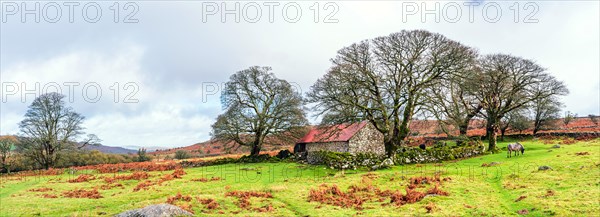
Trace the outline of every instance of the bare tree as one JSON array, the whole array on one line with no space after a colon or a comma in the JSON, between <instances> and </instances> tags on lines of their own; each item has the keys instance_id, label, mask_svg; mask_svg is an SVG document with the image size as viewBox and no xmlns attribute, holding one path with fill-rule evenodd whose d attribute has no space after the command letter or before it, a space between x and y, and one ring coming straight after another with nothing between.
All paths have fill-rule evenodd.
<instances>
[{"instance_id":1,"label":"bare tree","mask_svg":"<svg viewBox=\"0 0 600 217\"><path fill-rule=\"evenodd\" d=\"M308 94L309 102L314 103L319 115L323 115L326 121L339 123L366 120L373 124L377 130L383 134L386 151L389 156L393 156L398 148L409 134L409 125L414 115L423 109L428 97L427 93L429 88L439 80L464 69L475 54L473 50L457 42L448 39L442 35L420 30L404 31L353 44L338 51L338 55L332 59L333 65L326 75L318 80L312 87Z\"/></svg>"},{"instance_id":2,"label":"bare tree","mask_svg":"<svg viewBox=\"0 0 600 217\"><path fill-rule=\"evenodd\" d=\"M531 106L531 110L533 117L533 135L535 135L541 130L547 130L553 128L555 124L556 119L560 118L560 113L562 104L557 97L553 96L546 98L539 98L532 101Z\"/></svg>"},{"instance_id":3,"label":"bare tree","mask_svg":"<svg viewBox=\"0 0 600 217\"><path fill-rule=\"evenodd\" d=\"M480 61L480 65L482 72L477 79L479 86L477 95L482 103L485 117L487 121L486 126L486 134L489 144L489 150L496 150L496 138L499 127L500 120L508 113L516 109L522 108L536 99L549 97L566 94L567 90L563 83L557 80L546 72L546 70L532 61L508 55L498 54L484 56ZM539 91L538 86L545 86L544 91Z\"/></svg>"},{"instance_id":4,"label":"bare tree","mask_svg":"<svg viewBox=\"0 0 600 217\"><path fill-rule=\"evenodd\" d=\"M221 96L222 104L226 112L218 116L217 120L212 126L212 136L217 139L234 142L242 146L250 146L252 156L258 155L267 136L273 136L283 140L296 139L307 123L304 112L302 107L303 103L301 95L286 81L275 77L270 67L261 67L255 66L236 73L230 77Z\"/></svg>"},{"instance_id":5,"label":"bare tree","mask_svg":"<svg viewBox=\"0 0 600 217\"><path fill-rule=\"evenodd\" d=\"M568 128L568 124L574 120L577 116L577 114L575 113L571 113L570 111L566 111L563 119L563 122L566 128L567 126Z\"/></svg>"},{"instance_id":6,"label":"bare tree","mask_svg":"<svg viewBox=\"0 0 600 217\"><path fill-rule=\"evenodd\" d=\"M593 114L589 114L588 116L592 122L596 125L598 125L598 116L597 116Z\"/></svg>"},{"instance_id":7,"label":"bare tree","mask_svg":"<svg viewBox=\"0 0 600 217\"><path fill-rule=\"evenodd\" d=\"M81 125L85 117L74 111L71 107L66 106L64 100L64 95L54 92L41 95L35 99L26 112L24 120L21 121L19 125L23 138L19 144L18 148L23 151L24 155L30 158L46 169L52 167L60 157L61 151L76 147L75 139L82 135L84 129ZM84 146L90 143L83 143Z\"/></svg>"},{"instance_id":8,"label":"bare tree","mask_svg":"<svg viewBox=\"0 0 600 217\"><path fill-rule=\"evenodd\" d=\"M500 131L501 135L500 140L504 141L504 137L508 129L516 130L520 132L529 128L529 120L524 112L528 111L523 108L519 109L516 109L509 112L501 119L500 124Z\"/></svg>"},{"instance_id":9,"label":"bare tree","mask_svg":"<svg viewBox=\"0 0 600 217\"><path fill-rule=\"evenodd\" d=\"M450 131L449 127L453 127L453 129L458 129L459 134L457 142L460 143L462 139L467 138L467 132L470 122L475 116L479 114L483 107L479 99L475 96L477 85L474 79L480 71L473 58L471 65L464 70L450 76L446 79L442 79L438 83L431 86L430 98L430 102L427 107L427 111L433 115L439 121L440 129L450 137L454 136Z\"/></svg>"}]
</instances>

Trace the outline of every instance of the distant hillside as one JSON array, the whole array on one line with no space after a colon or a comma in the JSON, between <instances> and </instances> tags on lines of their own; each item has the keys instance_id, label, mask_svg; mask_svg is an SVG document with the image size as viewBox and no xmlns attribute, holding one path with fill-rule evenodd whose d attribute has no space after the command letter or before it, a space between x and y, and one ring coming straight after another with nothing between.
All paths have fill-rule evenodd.
<instances>
[{"instance_id":1,"label":"distant hillside","mask_svg":"<svg viewBox=\"0 0 600 217\"><path fill-rule=\"evenodd\" d=\"M246 154L250 152L250 147L240 146L232 142L226 143L216 140L210 140L198 143L189 146L174 148L157 150L150 153L155 155L168 154L172 154L179 150L184 150L194 155L203 156L214 156L228 154ZM287 141L283 141L271 138L266 138L265 145L264 143L261 151L272 151L286 149L292 150L297 140Z\"/></svg>"},{"instance_id":2,"label":"distant hillside","mask_svg":"<svg viewBox=\"0 0 600 217\"><path fill-rule=\"evenodd\" d=\"M89 150L97 150L103 153L116 154L124 154L137 153L137 150L128 149L120 147L115 147L109 146L100 145L96 146L85 146L84 149Z\"/></svg>"},{"instance_id":3,"label":"distant hillside","mask_svg":"<svg viewBox=\"0 0 600 217\"><path fill-rule=\"evenodd\" d=\"M230 143L225 144L222 142L214 140L210 140L188 146L176 148L157 150L151 154L170 154L174 153L178 150L185 150L193 154L205 156L211 156L227 154L245 154L249 153L248 147L238 147ZM600 123L596 123L587 117L577 117L567 125L563 124L563 119L558 119L554 120L554 128L547 130L541 130L540 133L561 132L600 132ZM411 133L411 137L422 138L447 137L440 129L436 120L413 120L410 125ZM485 120L477 119L473 119L470 123L468 129L468 136L484 136L486 132L485 127ZM269 151L287 149L292 151L295 142L291 141L287 142L275 141L271 141L264 145L262 151ZM519 132L509 129L507 134L532 134L532 129ZM452 130L452 134L458 134L458 130ZM224 147L233 147L228 150Z\"/></svg>"}]
</instances>

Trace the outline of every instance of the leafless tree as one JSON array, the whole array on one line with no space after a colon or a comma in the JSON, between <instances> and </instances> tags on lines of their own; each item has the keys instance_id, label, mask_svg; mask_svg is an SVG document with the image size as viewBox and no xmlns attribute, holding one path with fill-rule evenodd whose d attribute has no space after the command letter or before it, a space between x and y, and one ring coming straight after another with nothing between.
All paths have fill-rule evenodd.
<instances>
[{"instance_id":1,"label":"leafless tree","mask_svg":"<svg viewBox=\"0 0 600 217\"><path fill-rule=\"evenodd\" d=\"M428 89L439 80L464 69L475 53L472 49L438 34L420 30L404 31L353 44L338 51L337 56L331 60L333 65L329 71L313 85L308 95L309 102L314 103L318 115L322 115L326 121L338 123L366 120L373 124L377 130L383 134L387 154L392 157L398 148L409 134L409 125L414 115L423 109L428 97Z\"/></svg>"},{"instance_id":2,"label":"leafless tree","mask_svg":"<svg viewBox=\"0 0 600 217\"><path fill-rule=\"evenodd\" d=\"M598 125L598 116L597 116L593 114L589 114L588 116L592 122L596 125Z\"/></svg>"},{"instance_id":3,"label":"leafless tree","mask_svg":"<svg viewBox=\"0 0 600 217\"><path fill-rule=\"evenodd\" d=\"M522 108L529 104L536 99L552 97L558 95L563 95L568 92L563 83L557 80L546 72L546 70L532 61L508 55L500 54L494 54L492 55L487 55L481 59L479 64L482 69L482 73L476 79L479 84L477 96L482 103L485 117L487 121L486 126L486 133L489 144L489 150L496 150L496 139L500 121L506 114L516 109ZM539 91L540 86L545 87L543 91Z\"/></svg>"},{"instance_id":4,"label":"leafless tree","mask_svg":"<svg viewBox=\"0 0 600 217\"><path fill-rule=\"evenodd\" d=\"M262 67L254 66L236 73L230 77L230 81L226 83L221 99L225 112L218 116L217 120L212 126L212 136L223 141L233 141L242 146L249 146L251 150L251 156L258 155L267 136L272 136L283 140L296 138L307 123L303 109L303 103L301 95L286 81L275 77L270 67Z\"/></svg>"},{"instance_id":5,"label":"leafless tree","mask_svg":"<svg viewBox=\"0 0 600 217\"><path fill-rule=\"evenodd\" d=\"M570 111L566 111L563 119L563 124L564 122L565 127L568 127L568 124L572 122L577 116L577 114L575 113L571 113Z\"/></svg>"},{"instance_id":6,"label":"leafless tree","mask_svg":"<svg viewBox=\"0 0 600 217\"><path fill-rule=\"evenodd\" d=\"M21 121L19 125L23 138L18 147L24 154L36 162L45 169L52 167L59 158L61 151L77 147L75 140L82 134L84 129L81 125L85 117L74 111L71 107L66 106L64 100L64 95L52 92L41 95L35 99L26 112L24 120ZM80 145L89 145L84 142ZM89 138L98 138L93 136Z\"/></svg>"},{"instance_id":7,"label":"leafless tree","mask_svg":"<svg viewBox=\"0 0 600 217\"><path fill-rule=\"evenodd\" d=\"M454 136L448 128L457 129L459 130L458 142L467 137L467 132L470 122L475 116L479 114L483 107L479 99L475 96L477 85L474 79L480 71L477 65L474 56L470 56L470 66L464 68L464 70L454 74L449 75L446 79L441 79L435 84L431 86L430 101L427 105L427 111L433 115L438 121L441 130L450 137Z\"/></svg>"},{"instance_id":8,"label":"leafless tree","mask_svg":"<svg viewBox=\"0 0 600 217\"><path fill-rule=\"evenodd\" d=\"M504 141L504 137L508 129L516 130L520 132L529 128L529 120L526 114L527 110L523 108L519 109L516 109L509 112L501 119L500 124L500 131L501 135L500 140Z\"/></svg>"},{"instance_id":9,"label":"leafless tree","mask_svg":"<svg viewBox=\"0 0 600 217\"><path fill-rule=\"evenodd\" d=\"M562 104L557 97L553 96L546 98L541 98L533 100L531 104L531 110L533 118L533 135L535 135L541 130L547 130L553 128L555 124L556 119L560 118L560 113Z\"/></svg>"}]
</instances>

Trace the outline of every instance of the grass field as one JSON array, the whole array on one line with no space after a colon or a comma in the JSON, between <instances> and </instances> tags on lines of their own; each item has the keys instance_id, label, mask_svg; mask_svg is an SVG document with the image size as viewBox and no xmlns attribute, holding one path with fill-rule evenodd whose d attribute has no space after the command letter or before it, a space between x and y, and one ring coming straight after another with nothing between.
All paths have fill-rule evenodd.
<instances>
[{"instance_id":1,"label":"grass field","mask_svg":"<svg viewBox=\"0 0 600 217\"><path fill-rule=\"evenodd\" d=\"M244 216L350 216L355 215L396 216L432 215L441 216L496 216L519 215L519 211L531 216L589 216L593 213L600 213L600 139L563 146L558 149L551 149L552 144L545 144L537 140L523 141L526 150L524 156L507 158L505 152L457 161L432 164L397 166L388 169L371 172L365 171L336 171L317 166L310 166L292 163L267 163L228 165L184 169L187 174L159 184L155 182L174 171L149 172L150 177L139 180L118 180L104 190L100 187L107 184L104 178L127 174L97 174L92 171L85 171L97 178L86 182L74 183L68 182L82 174L27 177L3 177L0 186L0 216L110 216L126 210L140 208L148 205L167 202L168 198L181 193L183 199L175 200L175 204L186 208L201 216L239 215ZM383 190L404 192L411 177L426 176L432 177L437 173L442 179L450 176L451 180L441 182L440 188L450 194L446 196L428 196L417 202L400 205L391 204L390 199L366 201L360 208L330 205L308 200L311 189L319 189L322 184L335 184L345 193L350 186L370 186ZM96 187L102 198L97 199L64 197L63 192L78 189L90 190ZM236 191L269 192L273 197L250 197L245 201L226 193ZM134 191L135 186L147 180L155 184L144 190ZM209 210L206 199L214 199L218 206ZM551 166L553 170L537 171L540 165ZM482 167L483 163L500 162L498 166ZM33 188L45 192L32 192ZM56 198L44 198L44 194ZM217 176L220 180L209 180ZM498 145L504 147L505 142ZM427 187L418 190L425 191Z\"/></svg>"}]
</instances>

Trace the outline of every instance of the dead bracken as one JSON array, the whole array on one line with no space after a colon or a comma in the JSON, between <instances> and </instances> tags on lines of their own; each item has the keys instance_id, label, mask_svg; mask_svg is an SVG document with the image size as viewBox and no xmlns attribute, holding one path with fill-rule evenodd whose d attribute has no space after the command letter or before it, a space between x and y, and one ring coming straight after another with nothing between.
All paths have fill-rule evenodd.
<instances>
[{"instance_id":1,"label":"dead bracken","mask_svg":"<svg viewBox=\"0 0 600 217\"><path fill-rule=\"evenodd\" d=\"M27 191L34 192L46 192L54 190L52 188L48 188L44 187L45 188L41 188L31 189Z\"/></svg>"},{"instance_id":2,"label":"dead bracken","mask_svg":"<svg viewBox=\"0 0 600 217\"><path fill-rule=\"evenodd\" d=\"M251 197L264 198L273 198L272 194L270 192L266 192L244 191L232 191L226 193L225 196L230 197L237 197L238 199L237 204L239 208L248 210L252 210L261 212L265 212L272 211L274 210L272 206L268 204L268 207L264 207L252 209L251 206L250 199Z\"/></svg>"},{"instance_id":3,"label":"dead bracken","mask_svg":"<svg viewBox=\"0 0 600 217\"><path fill-rule=\"evenodd\" d=\"M521 196L514 201L517 202L518 202L528 197L524 195L523 195Z\"/></svg>"},{"instance_id":4,"label":"dead bracken","mask_svg":"<svg viewBox=\"0 0 600 217\"><path fill-rule=\"evenodd\" d=\"M111 183L122 180L142 180L147 179L149 178L149 174L145 172L141 171L143 172L134 172L133 174L127 175L118 175L111 177L105 177L104 180L107 183Z\"/></svg>"},{"instance_id":5,"label":"dead bracken","mask_svg":"<svg viewBox=\"0 0 600 217\"><path fill-rule=\"evenodd\" d=\"M189 212L194 213L192 209L193 205L188 203L182 204L177 204L175 203L179 201L184 202L190 202L192 201L192 197L188 195L182 195L179 191L176 196L168 197L166 202L170 204L178 206L183 209Z\"/></svg>"},{"instance_id":6,"label":"dead bracken","mask_svg":"<svg viewBox=\"0 0 600 217\"><path fill-rule=\"evenodd\" d=\"M398 190L394 191L386 190L382 190L370 184L362 185L364 186L351 185L346 192L342 191L336 184L330 185L324 184L320 185L318 189L311 189L309 193L308 202L313 201L344 208L353 208L359 210L363 210L363 203L376 201L383 202L389 199L389 203L398 206L410 203L415 203L422 200L426 195L435 195L446 196L450 194L438 188L443 180L451 180L446 178L442 179L438 176L435 177L412 177L409 181L404 194ZM426 184L434 186L424 192L415 190L417 188L422 187Z\"/></svg>"},{"instance_id":7,"label":"dead bracken","mask_svg":"<svg viewBox=\"0 0 600 217\"><path fill-rule=\"evenodd\" d=\"M203 198L196 198L201 204L205 205L206 208L210 210L218 209L220 205L219 204L215 199L209 198L201 199Z\"/></svg>"},{"instance_id":8,"label":"dead bracken","mask_svg":"<svg viewBox=\"0 0 600 217\"><path fill-rule=\"evenodd\" d=\"M75 189L77 190L66 191L61 194L65 197L72 198L82 198L97 199L102 198L102 197L98 191L97 190L97 189L88 190L80 189Z\"/></svg>"},{"instance_id":9,"label":"dead bracken","mask_svg":"<svg viewBox=\"0 0 600 217\"><path fill-rule=\"evenodd\" d=\"M202 178L193 179L190 181L199 182L206 182L215 181L219 181L222 179L219 177L211 177L210 179L202 177Z\"/></svg>"},{"instance_id":10,"label":"dead bracken","mask_svg":"<svg viewBox=\"0 0 600 217\"><path fill-rule=\"evenodd\" d=\"M149 180L145 180L144 182L137 183L139 184L132 190L135 192L142 190L148 190L150 186L154 185L154 183Z\"/></svg>"},{"instance_id":11,"label":"dead bracken","mask_svg":"<svg viewBox=\"0 0 600 217\"><path fill-rule=\"evenodd\" d=\"M76 183L87 182L91 180L95 180L96 178L95 176L86 174L81 174L83 175L79 175L77 178L68 180L69 183Z\"/></svg>"}]
</instances>

